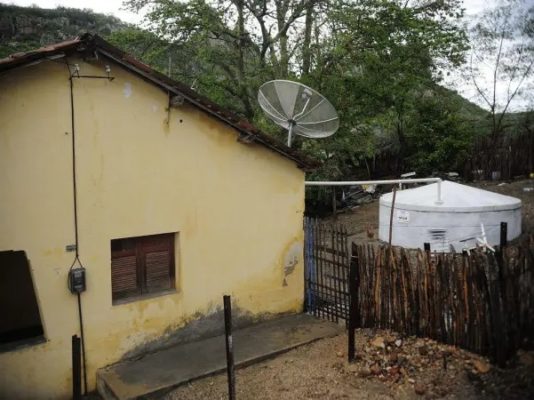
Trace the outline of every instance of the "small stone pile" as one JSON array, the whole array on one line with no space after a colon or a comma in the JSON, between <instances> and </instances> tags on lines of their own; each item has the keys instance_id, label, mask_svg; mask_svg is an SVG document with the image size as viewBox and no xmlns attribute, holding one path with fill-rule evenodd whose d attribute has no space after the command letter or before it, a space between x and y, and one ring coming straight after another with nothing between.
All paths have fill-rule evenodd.
<instances>
[{"instance_id":1,"label":"small stone pile","mask_svg":"<svg viewBox=\"0 0 534 400\"><path fill-rule=\"evenodd\" d=\"M485 392L485 386L491 387L495 385L495 377L492 373L501 376L503 372L492 366L488 360L480 356L453 346L442 344L430 339L411 337L404 337L389 331L383 331L373 332L369 330L361 330L357 347L357 359L355 363L346 365L347 371L362 378L378 380L390 386L398 386L411 387L416 394L428 398L438 398L446 396L451 390L453 384L461 379L479 387L481 391ZM518 353L519 365L528 368L527 375L531 373L534 367L534 352Z\"/></svg>"}]
</instances>

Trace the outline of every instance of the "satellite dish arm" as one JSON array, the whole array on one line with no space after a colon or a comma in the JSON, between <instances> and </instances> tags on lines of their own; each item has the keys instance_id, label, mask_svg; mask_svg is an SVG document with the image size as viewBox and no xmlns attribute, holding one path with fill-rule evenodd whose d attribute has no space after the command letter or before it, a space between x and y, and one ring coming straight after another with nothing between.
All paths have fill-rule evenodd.
<instances>
[{"instance_id":1,"label":"satellite dish arm","mask_svg":"<svg viewBox=\"0 0 534 400\"><path fill-rule=\"evenodd\" d=\"M305 111L305 107L302 111L302 112L297 115L294 119L297 120L302 118L308 115L312 112L318 107L325 102L325 100L324 98L314 106L304 114L302 113ZM307 107L307 102L306 105Z\"/></svg>"},{"instance_id":2,"label":"satellite dish arm","mask_svg":"<svg viewBox=\"0 0 534 400\"><path fill-rule=\"evenodd\" d=\"M299 113L293 117L293 120L296 120L303 115L310 101L310 97L308 97L306 102L300 113Z\"/></svg>"}]
</instances>

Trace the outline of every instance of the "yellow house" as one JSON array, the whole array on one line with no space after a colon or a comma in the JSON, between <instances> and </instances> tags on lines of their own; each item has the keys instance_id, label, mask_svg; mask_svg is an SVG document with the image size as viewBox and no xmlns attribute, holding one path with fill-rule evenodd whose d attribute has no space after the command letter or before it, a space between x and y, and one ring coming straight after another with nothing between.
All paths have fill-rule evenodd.
<instances>
[{"instance_id":1,"label":"yellow house","mask_svg":"<svg viewBox=\"0 0 534 400\"><path fill-rule=\"evenodd\" d=\"M97 369L153 347L166 340L179 340L188 326L195 325L197 335L208 334L221 311L222 295L231 293L238 321L252 321L277 314L301 312L303 302L303 248L304 172L312 164L293 150L267 136L233 114L144 65L98 37L86 34L80 38L0 60L0 294L0 399L69 398L71 391L71 335L81 334L77 295L68 289L69 270L85 267L85 290L75 282L73 290L79 287L89 390L94 390Z\"/></svg>"}]
</instances>

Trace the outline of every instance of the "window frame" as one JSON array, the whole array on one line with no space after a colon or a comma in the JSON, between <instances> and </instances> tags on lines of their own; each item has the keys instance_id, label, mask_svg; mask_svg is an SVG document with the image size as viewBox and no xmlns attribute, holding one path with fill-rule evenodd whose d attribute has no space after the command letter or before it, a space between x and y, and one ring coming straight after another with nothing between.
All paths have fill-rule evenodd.
<instances>
[{"instance_id":1,"label":"window frame","mask_svg":"<svg viewBox=\"0 0 534 400\"><path fill-rule=\"evenodd\" d=\"M176 240L177 232L165 233L110 239L110 258L111 286L112 304L117 305L164 295L176 292ZM121 297L116 297L118 293L113 291L113 260L122 257L130 257L135 256L136 286L137 292ZM149 289L147 274L147 254L156 252L167 251L169 259L168 271L169 287L157 290ZM133 248L117 250L113 250L113 246L120 242L125 242L128 240L133 241ZM159 236L159 242L154 243L154 240Z\"/></svg>"}]
</instances>

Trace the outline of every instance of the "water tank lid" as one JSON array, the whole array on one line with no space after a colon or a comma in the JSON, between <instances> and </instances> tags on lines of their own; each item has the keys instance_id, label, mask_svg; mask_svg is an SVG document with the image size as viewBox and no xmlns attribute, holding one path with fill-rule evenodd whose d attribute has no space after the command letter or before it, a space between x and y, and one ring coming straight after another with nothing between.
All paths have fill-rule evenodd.
<instances>
[{"instance_id":1,"label":"water tank lid","mask_svg":"<svg viewBox=\"0 0 534 400\"><path fill-rule=\"evenodd\" d=\"M516 198L449 181L443 181L441 190L442 204L436 204L437 196L437 183L400 191L397 191L395 205L396 209L420 211L445 212L461 212L494 211L513 210L521 207L521 200ZM380 206L391 207L392 197L392 193L388 193L380 196Z\"/></svg>"}]
</instances>

